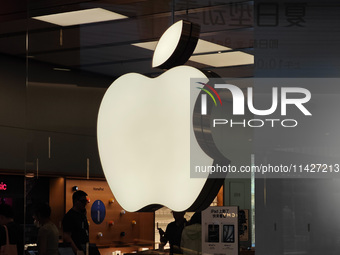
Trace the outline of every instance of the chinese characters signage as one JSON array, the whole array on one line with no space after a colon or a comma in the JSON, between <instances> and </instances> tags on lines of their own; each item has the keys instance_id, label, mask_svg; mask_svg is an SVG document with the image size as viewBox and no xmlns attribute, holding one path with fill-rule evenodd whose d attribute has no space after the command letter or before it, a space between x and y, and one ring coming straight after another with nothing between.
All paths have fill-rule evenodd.
<instances>
[{"instance_id":1,"label":"chinese characters signage","mask_svg":"<svg viewBox=\"0 0 340 255\"><path fill-rule=\"evenodd\" d=\"M239 249L238 224L238 207L233 206L231 207L210 207L202 212L202 255L208 255L225 254L236 255L239 253Z\"/></svg>"}]
</instances>

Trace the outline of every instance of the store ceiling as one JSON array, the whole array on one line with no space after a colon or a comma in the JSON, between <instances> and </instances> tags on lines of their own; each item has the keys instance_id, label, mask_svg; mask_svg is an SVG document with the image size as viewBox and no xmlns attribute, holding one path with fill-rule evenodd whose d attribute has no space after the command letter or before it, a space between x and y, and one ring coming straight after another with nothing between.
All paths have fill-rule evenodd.
<instances>
[{"instance_id":1,"label":"store ceiling","mask_svg":"<svg viewBox=\"0 0 340 255\"><path fill-rule=\"evenodd\" d=\"M153 51L132 45L141 42L157 41L165 30L175 21L185 19L201 24L201 39L230 48L234 51L241 51L252 55L253 45L253 1L232 1L180 0L115 0L88 1L72 0L36 0L22 1L7 0L1 2L0 15L0 52L4 54L28 59L28 65L36 61L46 63L56 70L78 70L90 72L112 77L116 77L129 72L136 72L151 76L157 76L163 70L151 68L151 64ZM63 27L31 18L38 16L86 9L101 8L127 16L126 19ZM253 65L225 66L214 67L213 63L205 64L190 61L186 64L200 68L213 71L223 77L247 77L253 75Z\"/></svg>"}]
</instances>

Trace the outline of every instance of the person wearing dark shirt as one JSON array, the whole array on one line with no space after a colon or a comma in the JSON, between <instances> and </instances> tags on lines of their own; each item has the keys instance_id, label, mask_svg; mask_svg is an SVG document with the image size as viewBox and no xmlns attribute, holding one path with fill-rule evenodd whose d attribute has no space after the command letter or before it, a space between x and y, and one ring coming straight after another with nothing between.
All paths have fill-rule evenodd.
<instances>
[{"instance_id":1,"label":"person wearing dark shirt","mask_svg":"<svg viewBox=\"0 0 340 255\"><path fill-rule=\"evenodd\" d=\"M4 225L7 227L9 238L9 243L17 246L17 253L18 255L22 255L24 251L23 244L23 232L21 228L18 224L14 222L13 216L14 214L11 206L8 205L3 203L4 204L0 204L0 247L6 244L7 240L6 239L6 231Z\"/></svg>"},{"instance_id":2,"label":"person wearing dark shirt","mask_svg":"<svg viewBox=\"0 0 340 255\"><path fill-rule=\"evenodd\" d=\"M73 206L65 215L62 222L63 230L63 238L65 243L69 243L72 249L75 254L82 254L82 252L85 254L84 248L89 241L89 227L86 215L86 206L88 202L86 196L88 195L83 191L79 190L74 193L72 197L73 202Z\"/></svg>"},{"instance_id":3,"label":"person wearing dark shirt","mask_svg":"<svg viewBox=\"0 0 340 255\"><path fill-rule=\"evenodd\" d=\"M182 253L180 247L181 241L181 237L183 229L187 224L187 222L185 218L184 219L185 212L174 212L173 210L173 217L176 220L168 224L165 233L164 231L160 229L159 231L161 236L160 240L163 245L167 245L166 244L168 241L170 245L170 255L176 254L180 254Z\"/></svg>"}]
</instances>

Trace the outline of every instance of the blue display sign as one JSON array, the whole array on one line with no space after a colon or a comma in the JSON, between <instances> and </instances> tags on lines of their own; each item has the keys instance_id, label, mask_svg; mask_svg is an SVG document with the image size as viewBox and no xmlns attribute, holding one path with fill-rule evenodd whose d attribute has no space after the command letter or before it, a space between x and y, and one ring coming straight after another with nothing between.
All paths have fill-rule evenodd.
<instances>
[{"instance_id":1,"label":"blue display sign","mask_svg":"<svg viewBox=\"0 0 340 255\"><path fill-rule=\"evenodd\" d=\"M94 223L96 224L100 224L104 221L106 214L106 209L104 204L101 200L97 200L92 204L91 211L91 217Z\"/></svg>"}]
</instances>

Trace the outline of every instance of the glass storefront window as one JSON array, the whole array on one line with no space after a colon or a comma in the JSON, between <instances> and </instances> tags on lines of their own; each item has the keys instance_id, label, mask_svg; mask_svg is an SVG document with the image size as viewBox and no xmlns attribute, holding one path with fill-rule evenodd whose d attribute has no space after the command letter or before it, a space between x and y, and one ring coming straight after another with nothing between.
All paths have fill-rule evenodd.
<instances>
[{"instance_id":1,"label":"glass storefront window","mask_svg":"<svg viewBox=\"0 0 340 255\"><path fill-rule=\"evenodd\" d=\"M33 208L38 202L48 203L52 210L51 220L58 227L60 242L62 238L62 217L72 206L71 197L76 186L88 193L87 217L90 225L90 243L95 243L101 252L129 252L155 248L159 240L155 240L155 213L130 213L121 208L107 185L99 158L96 133L97 118L99 106L105 92L112 82L122 75L131 72L140 73L153 79L165 71L151 66L153 50L162 33L174 22L183 19L199 24L201 28L199 43L200 47L186 64L204 71L211 71L222 77L247 77L253 75L253 62L235 65L216 59L217 55L227 57L229 53L253 54L253 1L233 1L222 2L214 1L151 0L143 1L30 1L23 3L9 2L1 3L0 34L0 133L1 143L0 184L8 186L6 191L0 190L0 198L15 209L15 219L24 229L24 242L29 250L35 250L37 231L33 217ZM99 220L93 217L92 213L98 213Z\"/></svg>"}]
</instances>

